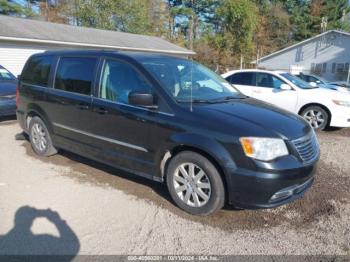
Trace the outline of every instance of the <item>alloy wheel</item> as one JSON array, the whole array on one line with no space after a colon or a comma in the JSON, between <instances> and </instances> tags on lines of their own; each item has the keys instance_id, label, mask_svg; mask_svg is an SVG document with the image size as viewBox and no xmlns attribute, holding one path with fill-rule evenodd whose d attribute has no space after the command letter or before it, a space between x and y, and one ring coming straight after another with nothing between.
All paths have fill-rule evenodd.
<instances>
[{"instance_id":1,"label":"alloy wheel","mask_svg":"<svg viewBox=\"0 0 350 262\"><path fill-rule=\"evenodd\" d=\"M45 151L47 147L48 144L46 134L44 129L42 125L38 123L35 123L32 127L31 131L31 135L33 143L37 150L41 151Z\"/></svg>"},{"instance_id":2,"label":"alloy wheel","mask_svg":"<svg viewBox=\"0 0 350 262\"><path fill-rule=\"evenodd\" d=\"M325 118L324 114L320 111L313 109L309 109L311 110L306 111L303 117L312 127L316 129L320 128L325 121L326 121Z\"/></svg>"},{"instance_id":3,"label":"alloy wheel","mask_svg":"<svg viewBox=\"0 0 350 262\"><path fill-rule=\"evenodd\" d=\"M198 166L192 163L183 163L176 169L173 178L173 183L176 193L181 200L187 205L193 207L199 207L203 206L208 203L211 195L211 185L210 181L208 177L202 169Z\"/></svg>"}]
</instances>

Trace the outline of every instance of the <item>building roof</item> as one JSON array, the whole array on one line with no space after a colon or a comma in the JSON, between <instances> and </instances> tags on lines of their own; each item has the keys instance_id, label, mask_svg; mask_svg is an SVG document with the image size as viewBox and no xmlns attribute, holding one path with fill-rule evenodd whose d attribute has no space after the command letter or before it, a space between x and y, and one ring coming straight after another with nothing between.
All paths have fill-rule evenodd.
<instances>
[{"instance_id":1,"label":"building roof","mask_svg":"<svg viewBox=\"0 0 350 262\"><path fill-rule=\"evenodd\" d=\"M173 54L186 55L191 55L195 52L178 46L158 37L134 34L114 31L74 26L20 18L0 15L0 40L48 44L56 44L64 46L86 47L106 49L113 49L135 51L141 51Z\"/></svg>"},{"instance_id":2,"label":"building roof","mask_svg":"<svg viewBox=\"0 0 350 262\"><path fill-rule=\"evenodd\" d=\"M345 32L337 30L330 30L328 31L323 33L295 44L285 48L273 53L263 57L259 59L259 63L264 61L270 58L285 52L307 43L311 42L316 39L332 33L345 35L346 36L350 36L350 33ZM256 59L255 61L252 63L256 63Z\"/></svg>"}]
</instances>

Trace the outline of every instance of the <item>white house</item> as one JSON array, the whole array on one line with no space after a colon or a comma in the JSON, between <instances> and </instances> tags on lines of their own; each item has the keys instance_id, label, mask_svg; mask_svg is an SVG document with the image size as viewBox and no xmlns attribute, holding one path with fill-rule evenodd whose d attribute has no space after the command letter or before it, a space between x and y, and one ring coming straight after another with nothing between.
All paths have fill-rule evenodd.
<instances>
[{"instance_id":1,"label":"white house","mask_svg":"<svg viewBox=\"0 0 350 262\"><path fill-rule=\"evenodd\" d=\"M49 50L64 49L105 49L135 51L163 53L172 55L187 56L194 54L194 52L175 45L163 39L157 37L141 35L112 31L81 27L52 23L41 21L12 17L0 15L0 64L16 75L21 74L22 69L26 61L32 54Z\"/></svg>"},{"instance_id":2,"label":"white house","mask_svg":"<svg viewBox=\"0 0 350 262\"><path fill-rule=\"evenodd\" d=\"M320 75L329 80L346 80L349 72L350 54L350 34L345 32L335 30L331 30L281 50L259 59L257 67L272 70L297 71L302 71L305 73L312 73Z\"/></svg>"}]
</instances>

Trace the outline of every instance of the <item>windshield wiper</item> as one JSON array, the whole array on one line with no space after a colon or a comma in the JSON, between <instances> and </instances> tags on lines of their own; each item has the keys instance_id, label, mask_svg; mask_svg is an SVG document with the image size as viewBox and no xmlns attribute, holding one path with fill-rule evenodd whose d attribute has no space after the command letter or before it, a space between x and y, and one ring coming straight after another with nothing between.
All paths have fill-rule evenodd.
<instances>
[{"instance_id":1,"label":"windshield wiper","mask_svg":"<svg viewBox=\"0 0 350 262\"><path fill-rule=\"evenodd\" d=\"M190 102L195 103L212 103L212 102L211 100L197 99L193 99L192 101L190 100L184 100L178 99L177 102L182 103L192 103Z\"/></svg>"},{"instance_id":2,"label":"windshield wiper","mask_svg":"<svg viewBox=\"0 0 350 262\"><path fill-rule=\"evenodd\" d=\"M233 100L242 99L246 98L246 96L240 95L238 96L228 96L216 99L210 100L212 102L224 102Z\"/></svg>"}]
</instances>

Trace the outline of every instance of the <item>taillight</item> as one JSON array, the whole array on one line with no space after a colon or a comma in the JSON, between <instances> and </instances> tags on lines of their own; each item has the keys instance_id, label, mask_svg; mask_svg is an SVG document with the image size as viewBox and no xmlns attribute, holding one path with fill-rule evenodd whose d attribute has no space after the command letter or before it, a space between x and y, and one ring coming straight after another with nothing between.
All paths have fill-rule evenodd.
<instances>
[{"instance_id":1,"label":"taillight","mask_svg":"<svg viewBox=\"0 0 350 262\"><path fill-rule=\"evenodd\" d=\"M18 109L20 103L19 96L19 87L17 84L16 91L16 105Z\"/></svg>"}]
</instances>

